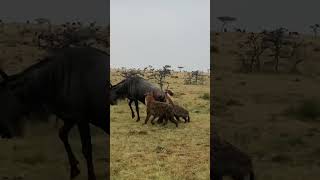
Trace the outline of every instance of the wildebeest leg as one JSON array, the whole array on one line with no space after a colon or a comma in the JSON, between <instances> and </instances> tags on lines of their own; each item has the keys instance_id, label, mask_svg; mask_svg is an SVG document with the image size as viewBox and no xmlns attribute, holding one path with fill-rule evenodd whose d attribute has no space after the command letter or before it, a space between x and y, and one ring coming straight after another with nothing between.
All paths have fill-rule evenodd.
<instances>
[{"instance_id":1,"label":"wildebeest leg","mask_svg":"<svg viewBox=\"0 0 320 180\"><path fill-rule=\"evenodd\" d=\"M81 139L82 145L82 151L85 158L87 162L88 180L96 180L92 158L92 148L90 131L90 127L88 122L80 122L79 124L78 122L78 127Z\"/></svg>"},{"instance_id":2,"label":"wildebeest leg","mask_svg":"<svg viewBox=\"0 0 320 180\"><path fill-rule=\"evenodd\" d=\"M185 120L185 124L187 121L187 117L183 117L183 119Z\"/></svg>"},{"instance_id":3,"label":"wildebeest leg","mask_svg":"<svg viewBox=\"0 0 320 180\"><path fill-rule=\"evenodd\" d=\"M168 117L165 116L164 118L163 125L166 125L168 122Z\"/></svg>"},{"instance_id":4,"label":"wildebeest leg","mask_svg":"<svg viewBox=\"0 0 320 180\"><path fill-rule=\"evenodd\" d=\"M129 106L132 114L132 120L135 116L134 112L132 108L132 104L133 100L130 99L128 103Z\"/></svg>"},{"instance_id":5,"label":"wildebeest leg","mask_svg":"<svg viewBox=\"0 0 320 180\"><path fill-rule=\"evenodd\" d=\"M135 105L137 114L138 118L137 116L137 121L140 121L139 109L138 102L137 100L133 101L135 102Z\"/></svg>"},{"instance_id":6,"label":"wildebeest leg","mask_svg":"<svg viewBox=\"0 0 320 180\"><path fill-rule=\"evenodd\" d=\"M156 119L156 115L155 117L154 115L151 121L152 124L154 125L155 124L154 121ZM161 118L161 117L160 116L160 118Z\"/></svg>"},{"instance_id":7,"label":"wildebeest leg","mask_svg":"<svg viewBox=\"0 0 320 180\"><path fill-rule=\"evenodd\" d=\"M79 175L80 171L78 167L77 167L79 163L72 151L71 147L68 141L68 135L70 131L74 125L75 123L67 121L65 121L63 126L60 128L59 132L59 136L63 143L67 153L69 161L70 167L70 178L72 179Z\"/></svg>"},{"instance_id":8,"label":"wildebeest leg","mask_svg":"<svg viewBox=\"0 0 320 180\"><path fill-rule=\"evenodd\" d=\"M175 116L176 120L179 121L180 121L180 117L179 116Z\"/></svg>"}]
</instances>

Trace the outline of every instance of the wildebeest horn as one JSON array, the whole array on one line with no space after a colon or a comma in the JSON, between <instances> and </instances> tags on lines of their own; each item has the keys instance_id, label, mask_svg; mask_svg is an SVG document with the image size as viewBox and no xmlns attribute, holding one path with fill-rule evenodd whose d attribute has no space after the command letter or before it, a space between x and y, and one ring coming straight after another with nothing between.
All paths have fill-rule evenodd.
<instances>
[{"instance_id":1,"label":"wildebeest horn","mask_svg":"<svg viewBox=\"0 0 320 180\"><path fill-rule=\"evenodd\" d=\"M4 80L7 80L9 77L4 71L0 69L0 74Z\"/></svg>"}]
</instances>

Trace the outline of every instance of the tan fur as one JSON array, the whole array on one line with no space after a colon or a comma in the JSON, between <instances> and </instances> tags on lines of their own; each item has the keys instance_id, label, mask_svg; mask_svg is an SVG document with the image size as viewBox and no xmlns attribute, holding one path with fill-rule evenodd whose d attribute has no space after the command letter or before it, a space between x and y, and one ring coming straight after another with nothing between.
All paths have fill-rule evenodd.
<instances>
[{"instance_id":1,"label":"tan fur","mask_svg":"<svg viewBox=\"0 0 320 180\"><path fill-rule=\"evenodd\" d=\"M145 98L147 109L147 116L145 122L146 125L151 115L153 116L153 120L152 118L151 122L153 125L154 123L155 118L159 118L159 120L165 119L164 125L167 124L168 120L169 120L177 125L175 126L178 127L178 125L177 121L174 120L174 113L173 106L169 104L163 102L159 102L154 99L154 94L152 93L147 93Z\"/></svg>"},{"instance_id":2,"label":"tan fur","mask_svg":"<svg viewBox=\"0 0 320 180\"><path fill-rule=\"evenodd\" d=\"M165 91L166 101L166 102L172 105L174 110L174 115L177 121L178 120L179 122L180 118L179 120L180 117L184 119L186 123L187 122L190 122L190 118L189 113L186 109L176 104L175 105L171 98L170 94L174 94L171 92L173 91L167 90Z\"/></svg>"}]
</instances>

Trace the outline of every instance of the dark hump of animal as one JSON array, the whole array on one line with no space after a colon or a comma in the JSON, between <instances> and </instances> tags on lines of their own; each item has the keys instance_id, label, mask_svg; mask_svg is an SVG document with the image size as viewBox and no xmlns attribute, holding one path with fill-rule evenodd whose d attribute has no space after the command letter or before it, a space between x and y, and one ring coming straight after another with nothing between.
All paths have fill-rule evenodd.
<instances>
[{"instance_id":1,"label":"dark hump of animal","mask_svg":"<svg viewBox=\"0 0 320 180\"><path fill-rule=\"evenodd\" d=\"M157 87L143 78L138 76L132 76L126 79L125 79L113 87L114 90L118 92L117 93L119 96L119 98L123 98L126 97L130 99L138 100L144 103L144 101L145 93L153 91L164 96L164 93Z\"/></svg>"},{"instance_id":2,"label":"dark hump of animal","mask_svg":"<svg viewBox=\"0 0 320 180\"><path fill-rule=\"evenodd\" d=\"M23 72L13 76L10 79L7 84L23 102L35 106L40 106L45 105L61 118L90 118L92 124L99 126L109 133L109 113L108 109L109 105L108 99L109 93L109 64L110 56L104 52L94 48L86 47L77 48L73 47L58 49L52 50L49 56L44 60L28 68Z\"/></svg>"}]
</instances>

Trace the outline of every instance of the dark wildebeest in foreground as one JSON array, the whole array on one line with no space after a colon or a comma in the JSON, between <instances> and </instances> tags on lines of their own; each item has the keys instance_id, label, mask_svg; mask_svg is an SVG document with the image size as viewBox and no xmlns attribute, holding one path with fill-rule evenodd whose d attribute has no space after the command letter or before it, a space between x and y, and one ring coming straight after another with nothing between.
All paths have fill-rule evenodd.
<instances>
[{"instance_id":1,"label":"dark wildebeest in foreground","mask_svg":"<svg viewBox=\"0 0 320 180\"><path fill-rule=\"evenodd\" d=\"M214 180L222 180L226 176L232 177L235 180L243 180L249 175L250 180L255 180L254 175L252 161L250 157L246 154L233 145L224 140L215 133L213 132L211 135L211 148L210 152L211 160L211 177Z\"/></svg>"},{"instance_id":2,"label":"dark wildebeest in foreground","mask_svg":"<svg viewBox=\"0 0 320 180\"><path fill-rule=\"evenodd\" d=\"M135 116L134 112L132 108L132 102L134 102L136 107L137 116L137 121L141 120L140 119L139 111L138 102L139 101L145 104L145 94L148 92L154 92L155 97L154 97L157 101L164 102L166 101L164 92L160 90L161 89L157 87L146 80L139 76L130 76L117 84L111 87L110 96L110 102L111 106L116 104L118 99L123 99L127 98L129 100L128 104L131 110L132 116L133 119Z\"/></svg>"},{"instance_id":3,"label":"dark wildebeest in foreground","mask_svg":"<svg viewBox=\"0 0 320 180\"><path fill-rule=\"evenodd\" d=\"M0 124L1 132L4 137L13 137L19 135L19 124L17 119L25 113L39 107L44 107L65 122L58 133L63 143L67 153L70 166L70 179L75 178L80 172L78 165L78 161L72 151L68 141L68 135L70 130L76 125L79 131L81 139L83 153L87 163L88 179L95 180L94 166L92 160L92 148L89 122L98 127L108 134L110 133L110 115L108 99L110 86L109 81L109 64L110 56L102 51L92 48L76 47L57 49L53 50L44 60L28 68L21 73L7 77L0 85L0 97L7 102L3 102L1 106L9 104L5 109L0 109L1 117Z\"/></svg>"}]
</instances>

